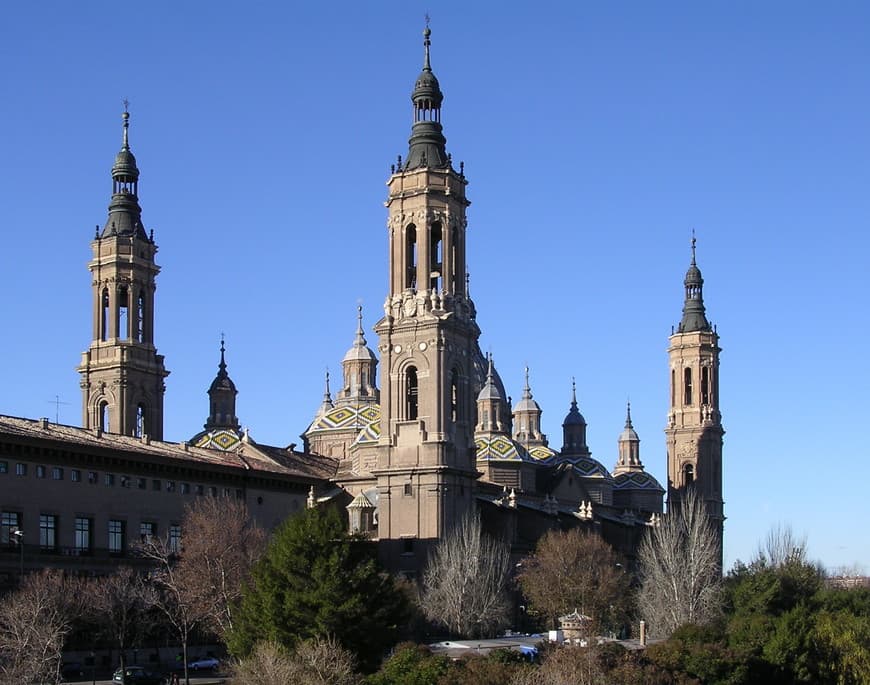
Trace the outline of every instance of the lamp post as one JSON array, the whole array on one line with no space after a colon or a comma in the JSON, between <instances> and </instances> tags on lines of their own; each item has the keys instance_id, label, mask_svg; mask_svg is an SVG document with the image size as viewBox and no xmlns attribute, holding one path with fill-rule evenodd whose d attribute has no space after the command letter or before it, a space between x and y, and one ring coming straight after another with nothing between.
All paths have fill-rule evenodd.
<instances>
[{"instance_id":1,"label":"lamp post","mask_svg":"<svg viewBox=\"0 0 870 685\"><path fill-rule=\"evenodd\" d=\"M24 532L19 528L14 528L11 532L15 538L20 551L20 578L23 578L24 566L24 544L23 540L24 536Z\"/></svg>"}]
</instances>

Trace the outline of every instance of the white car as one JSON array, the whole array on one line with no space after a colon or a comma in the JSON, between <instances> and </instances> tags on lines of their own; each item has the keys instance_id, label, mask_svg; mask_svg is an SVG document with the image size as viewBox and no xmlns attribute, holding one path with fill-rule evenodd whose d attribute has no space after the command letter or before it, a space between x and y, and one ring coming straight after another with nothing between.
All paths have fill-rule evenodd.
<instances>
[{"instance_id":1,"label":"white car","mask_svg":"<svg viewBox=\"0 0 870 685\"><path fill-rule=\"evenodd\" d=\"M219 664L219 660L213 657L202 657L188 663L188 669L195 671L202 670L217 670Z\"/></svg>"}]
</instances>

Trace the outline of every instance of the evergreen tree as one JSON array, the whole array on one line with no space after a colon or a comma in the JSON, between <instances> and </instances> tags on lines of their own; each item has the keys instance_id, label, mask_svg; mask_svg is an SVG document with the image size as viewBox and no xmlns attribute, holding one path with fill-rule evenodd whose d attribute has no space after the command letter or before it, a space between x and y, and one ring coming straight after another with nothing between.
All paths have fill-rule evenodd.
<instances>
[{"instance_id":1,"label":"evergreen tree","mask_svg":"<svg viewBox=\"0 0 870 685\"><path fill-rule=\"evenodd\" d=\"M302 640L318 637L334 636L343 646L355 654L364 668L372 668L379 663L385 650L396 642L408 614L407 600L377 563L373 543L347 535L338 514L333 509L323 510L315 508L291 517L276 530L264 556L254 567L251 583L243 592L237 622L229 636L228 647L233 655L240 658L247 656L258 642L269 641L291 648Z\"/></svg>"}]
</instances>

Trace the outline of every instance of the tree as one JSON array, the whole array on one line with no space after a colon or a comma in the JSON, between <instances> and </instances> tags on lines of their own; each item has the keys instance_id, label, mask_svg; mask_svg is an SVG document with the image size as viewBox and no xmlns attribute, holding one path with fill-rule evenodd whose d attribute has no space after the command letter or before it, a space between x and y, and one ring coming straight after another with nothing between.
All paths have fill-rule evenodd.
<instances>
[{"instance_id":1,"label":"tree","mask_svg":"<svg viewBox=\"0 0 870 685\"><path fill-rule=\"evenodd\" d=\"M592 630L608 624L616 626L626 610L625 602L628 595L629 581L619 557L610 545L597 534L579 529L567 531L551 531L539 540L534 554L524 559L518 579L523 592L533 608L545 617L548 624L556 629L558 617L575 609L592 618Z\"/></svg>"},{"instance_id":2,"label":"tree","mask_svg":"<svg viewBox=\"0 0 870 685\"><path fill-rule=\"evenodd\" d=\"M506 590L510 568L509 549L506 543L482 533L479 513L475 512L465 516L434 549L424 574L421 607L427 618L457 635L476 637L488 635L508 623L510 603Z\"/></svg>"},{"instance_id":3,"label":"tree","mask_svg":"<svg viewBox=\"0 0 870 685\"><path fill-rule=\"evenodd\" d=\"M288 518L276 531L264 555L254 567L250 584L244 590L228 641L229 650L239 659L248 656L258 641L272 641L290 649L307 638L334 636L338 642L355 654L364 669L376 666L385 650L395 643L408 614L405 594L398 592L392 579L380 569L375 556L376 549L370 542L347 535L337 511L314 508Z\"/></svg>"},{"instance_id":4,"label":"tree","mask_svg":"<svg viewBox=\"0 0 870 685\"><path fill-rule=\"evenodd\" d=\"M93 618L99 628L120 652L120 668L125 667L125 651L142 637L148 625L148 610L154 603L153 589L142 576L129 567L123 565L113 574L91 580L87 585L88 612Z\"/></svg>"},{"instance_id":5,"label":"tree","mask_svg":"<svg viewBox=\"0 0 870 685\"><path fill-rule=\"evenodd\" d=\"M716 534L706 513L704 505L693 490L688 490L677 509L662 517L659 524L650 529L641 544L638 553L639 578L638 609L641 618L646 620L651 635L666 637L683 624L706 624L721 614L721 578Z\"/></svg>"},{"instance_id":6,"label":"tree","mask_svg":"<svg viewBox=\"0 0 870 685\"><path fill-rule=\"evenodd\" d=\"M0 681L5 685L35 682L58 682L64 641L71 631L76 617L82 612L83 584L81 580L73 578L65 578L60 571L46 570L24 577L20 589L0 600Z\"/></svg>"},{"instance_id":7,"label":"tree","mask_svg":"<svg viewBox=\"0 0 870 685\"><path fill-rule=\"evenodd\" d=\"M241 684L257 683L264 685L285 685L290 682L299 685L357 685L360 681L360 676L356 672L354 656L331 637L317 638L299 643L292 652L274 642L259 643L254 649L251 655L241 660L234 670L234 682Z\"/></svg>"},{"instance_id":8,"label":"tree","mask_svg":"<svg viewBox=\"0 0 870 685\"><path fill-rule=\"evenodd\" d=\"M178 565L185 578L192 579L201 586L197 594L204 603L203 612L205 627L224 640L233 626L235 605L240 601L243 586L249 579L253 564L263 553L266 537L264 531L252 522L245 504L242 500L209 497L196 500L193 506L188 507L182 525L181 552Z\"/></svg>"}]
</instances>

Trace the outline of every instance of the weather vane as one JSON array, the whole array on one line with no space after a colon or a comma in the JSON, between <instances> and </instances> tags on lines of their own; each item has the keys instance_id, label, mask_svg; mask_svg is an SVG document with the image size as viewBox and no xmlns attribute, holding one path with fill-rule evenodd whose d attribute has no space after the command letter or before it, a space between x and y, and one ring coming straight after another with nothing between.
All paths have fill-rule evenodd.
<instances>
[{"instance_id":1,"label":"weather vane","mask_svg":"<svg viewBox=\"0 0 870 685\"><path fill-rule=\"evenodd\" d=\"M128 111L129 104L130 104L128 99L125 97L122 102L124 106L124 110L126 114Z\"/></svg>"}]
</instances>

